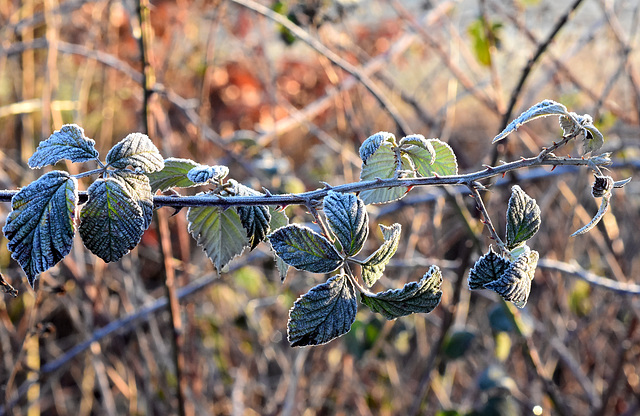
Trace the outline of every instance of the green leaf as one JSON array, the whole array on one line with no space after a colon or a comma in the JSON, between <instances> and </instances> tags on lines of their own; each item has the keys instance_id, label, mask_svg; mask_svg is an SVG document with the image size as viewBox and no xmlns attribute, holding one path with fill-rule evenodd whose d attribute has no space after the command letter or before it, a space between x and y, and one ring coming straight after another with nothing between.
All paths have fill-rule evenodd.
<instances>
[{"instance_id":1,"label":"green leaf","mask_svg":"<svg viewBox=\"0 0 640 416\"><path fill-rule=\"evenodd\" d=\"M512 193L509 201L507 210L506 239L506 247L510 250L522 244L532 237L539 230L541 222L540 216L541 211L535 200L527 195L517 184L512 187Z\"/></svg>"},{"instance_id":2,"label":"green leaf","mask_svg":"<svg viewBox=\"0 0 640 416\"><path fill-rule=\"evenodd\" d=\"M448 144L437 139L429 139L427 142L433 151L426 150L415 146L411 146L403 150L411 159L415 166L418 173L425 177L430 177L436 175L440 176L455 175L458 173L457 159L452 149Z\"/></svg>"},{"instance_id":3,"label":"green leaf","mask_svg":"<svg viewBox=\"0 0 640 416\"><path fill-rule=\"evenodd\" d=\"M509 267L511 263L506 259L498 255L490 245L488 253L484 255L475 263L474 267L470 270L468 279L469 290L485 289L485 284L498 280Z\"/></svg>"},{"instance_id":4,"label":"green leaf","mask_svg":"<svg viewBox=\"0 0 640 416\"><path fill-rule=\"evenodd\" d=\"M269 225L271 230L276 230L289 224L289 220L287 216L283 210L278 210L272 207L269 207L269 211L271 218ZM270 247L274 252L274 256L277 268L280 276L281 282L284 282L285 279L290 266L276 254L275 255L275 251L269 242Z\"/></svg>"},{"instance_id":5,"label":"green leaf","mask_svg":"<svg viewBox=\"0 0 640 416\"><path fill-rule=\"evenodd\" d=\"M431 155L431 159L435 158L435 151L430 141L426 139L423 135L419 134L415 134L406 136L400 140L399 145L402 149L412 146L418 146L416 147L429 151L427 152Z\"/></svg>"},{"instance_id":6,"label":"green leaf","mask_svg":"<svg viewBox=\"0 0 640 416\"><path fill-rule=\"evenodd\" d=\"M438 139L428 139L435 151L435 157L432 164L431 173L423 176L428 176L437 175L441 176L458 175L458 168L457 159L453 150L448 144Z\"/></svg>"},{"instance_id":7,"label":"green leaf","mask_svg":"<svg viewBox=\"0 0 640 416\"><path fill-rule=\"evenodd\" d=\"M385 267L397 250L399 243L401 231L401 224L397 223L389 227L379 224L380 228L383 234L384 242L380 247L365 260L362 265L362 278L369 288L381 277L385 269Z\"/></svg>"},{"instance_id":8,"label":"green leaf","mask_svg":"<svg viewBox=\"0 0 640 416\"><path fill-rule=\"evenodd\" d=\"M118 170L110 171L113 178L120 181L127 191L138 204L142 210L144 220L143 229L146 230L149 226L153 218L154 204L149 179L145 174L124 170Z\"/></svg>"},{"instance_id":9,"label":"green leaf","mask_svg":"<svg viewBox=\"0 0 640 416\"><path fill-rule=\"evenodd\" d=\"M367 159L366 163L363 162L360 178L362 181L366 181L378 179L389 179L399 177L398 155L394 151L391 145L386 144L379 147L376 152ZM365 204L390 202L402 198L409 189L405 187L391 187L366 190L360 193L360 197ZM401 161L401 169L408 171L414 170L410 160L405 157Z\"/></svg>"},{"instance_id":10,"label":"green leaf","mask_svg":"<svg viewBox=\"0 0 640 416\"><path fill-rule=\"evenodd\" d=\"M277 255L288 264L299 270L303 270L315 273L329 273L337 269L343 264L343 260L331 242L321 235L307 227L293 224L278 229L269 235L269 239Z\"/></svg>"},{"instance_id":11,"label":"green leaf","mask_svg":"<svg viewBox=\"0 0 640 416\"><path fill-rule=\"evenodd\" d=\"M66 172L60 171L53 171L47 173L20 190L12 198L12 211L8 216L3 231L8 241L8 249L12 252L11 256L18 262L27 275L30 284L33 288L37 275L47 270L56 264L70 252L75 232L75 212L78 198L77 189L77 181Z\"/></svg>"},{"instance_id":12,"label":"green leaf","mask_svg":"<svg viewBox=\"0 0 640 416\"><path fill-rule=\"evenodd\" d=\"M227 176L229 172L229 168L227 166L219 165L210 166L206 165L199 165L192 168L187 174L187 178L191 181L196 185L204 185L212 183L216 183Z\"/></svg>"},{"instance_id":13,"label":"green leaf","mask_svg":"<svg viewBox=\"0 0 640 416\"><path fill-rule=\"evenodd\" d=\"M485 66L490 66L492 61L491 50L493 47L500 43L499 34L502 24L498 22L486 23L483 17L479 17L468 25L467 32L470 37L471 37L473 50L479 63Z\"/></svg>"},{"instance_id":14,"label":"green leaf","mask_svg":"<svg viewBox=\"0 0 640 416\"><path fill-rule=\"evenodd\" d=\"M504 138L512 132L517 130L522 125L536 118L549 116L551 115L568 116L569 114L565 106L552 100L543 100L543 101L533 106L523 113L509 124L504 130L493 139L492 143L496 143Z\"/></svg>"},{"instance_id":15,"label":"green leaf","mask_svg":"<svg viewBox=\"0 0 640 416\"><path fill-rule=\"evenodd\" d=\"M456 359L462 357L469 349L476 336L474 332L463 330L457 330L445 339L442 349L444 354L451 359Z\"/></svg>"},{"instance_id":16,"label":"green leaf","mask_svg":"<svg viewBox=\"0 0 640 416\"><path fill-rule=\"evenodd\" d=\"M169 158L164 160L164 166L162 170L148 173L145 174L149 177L152 191L154 194L158 189L162 192L174 187L183 188L197 186L187 176L188 172L195 167L200 166L191 159Z\"/></svg>"},{"instance_id":17,"label":"green leaf","mask_svg":"<svg viewBox=\"0 0 640 416\"><path fill-rule=\"evenodd\" d=\"M220 207L191 207L187 213L188 229L196 241L199 246L203 247L205 252L219 272L234 258L240 255L250 243L238 213L235 209L224 209Z\"/></svg>"},{"instance_id":18,"label":"green leaf","mask_svg":"<svg viewBox=\"0 0 640 416\"><path fill-rule=\"evenodd\" d=\"M435 158L435 151L430 144L431 151L420 147L411 145L412 146L403 147L402 149L403 153L409 156L415 167L418 173L423 176L433 176L432 171L432 164Z\"/></svg>"},{"instance_id":19,"label":"green leaf","mask_svg":"<svg viewBox=\"0 0 640 416\"><path fill-rule=\"evenodd\" d=\"M519 308L523 308L526 304L530 291L532 279L533 280L539 257L538 251L530 250L529 252L522 255L514 262L510 264L509 268L495 281L486 283L483 287L494 291L504 298L505 301L509 301Z\"/></svg>"},{"instance_id":20,"label":"green leaf","mask_svg":"<svg viewBox=\"0 0 640 416\"><path fill-rule=\"evenodd\" d=\"M145 219L142 209L137 202L137 197L129 193L128 188L121 179L109 178L96 180L88 189L89 200L82 209L80 216L81 222L79 232L85 246L94 254L107 262L113 262L118 260L126 254L138 244L144 231Z\"/></svg>"},{"instance_id":21,"label":"green leaf","mask_svg":"<svg viewBox=\"0 0 640 416\"><path fill-rule=\"evenodd\" d=\"M366 163L371 155L372 155L384 144L391 145L395 144L395 137L392 133L384 132L378 132L365 140L360 147L359 152L361 158L364 164Z\"/></svg>"},{"instance_id":22,"label":"green leaf","mask_svg":"<svg viewBox=\"0 0 640 416\"><path fill-rule=\"evenodd\" d=\"M291 346L297 346L320 345L328 342L348 332L355 321L357 306L355 290L346 275L340 274L329 279L324 283L316 286L297 300L291 310L288 325L288 339Z\"/></svg>"},{"instance_id":23,"label":"green leaf","mask_svg":"<svg viewBox=\"0 0 640 416\"><path fill-rule=\"evenodd\" d=\"M130 165L134 168L138 168L148 173L162 170L164 166L164 160L156 147L150 139L145 134L139 133L132 133L116 144L107 154L106 161L109 166L118 169L123 169Z\"/></svg>"},{"instance_id":24,"label":"green leaf","mask_svg":"<svg viewBox=\"0 0 640 416\"><path fill-rule=\"evenodd\" d=\"M67 124L62 126L60 130L56 131L46 140L41 142L33 155L29 158L28 163L31 168L39 168L48 165L53 165L63 159L69 160L73 162L82 162L98 158L98 153L95 147L95 141L84 136L84 130L76 124Z\"/></svg>"},{"instance_id":25,"label":"green leaf","mask_svg":"<svg viewBox=\"0 0 640 416\"><path fill-rule=\"evenodd\" d=\"M402 289L393 289L378 293L372 296L364 293L361 294L361 301L373 311L380 313L388 320L392 320L413 313L429 313L439 304L442 294L441 288L442 278L440 270L437 266L431 266L427 273L424 275L420 281L407 283Z\"/></svg>"},{"instance_id":26,"label":"green leaf","mask_svg":"<svg viewBox=\"0 0 640 416\"><path fill-rule=\"evenodd\" d=\"M327 195L324 199L324 211L331 229L337 237L346 255L353 256L357 254L362 248L368 236L368 215L363 202L359 198L352 194L345 194L332 191L328 191Z\"/></svg>"}]
</instances>

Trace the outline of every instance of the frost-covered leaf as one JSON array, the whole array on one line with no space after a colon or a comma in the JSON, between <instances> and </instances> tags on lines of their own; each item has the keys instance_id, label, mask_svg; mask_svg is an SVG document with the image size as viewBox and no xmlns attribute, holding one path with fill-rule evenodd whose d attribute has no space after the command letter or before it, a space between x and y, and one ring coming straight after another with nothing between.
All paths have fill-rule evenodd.
<instances>
[{"instance_id":1,"label":"frost-covered leaf","mask_svg":"<svg viewBox=\"0 0 640 416\"><path fill-rule=\"evenodd\" d=\"M415 166L418 173L424 177L428 177L436 175L441 176L456 175L458 172L457 160L452 148L446 143L437 139L429 139L428 142L434 153L417 147L410 147L404 150L411 158Z\"/></svg>"},{"instance_id":2,"label":"frost-covered leaf","mask_svg":"<svg viewBox=\"0 0 640 416\"><path fill-rule=\"evenodd\" d=\"M53 171L47 173L25 187L12 197L12 211L8 216L3 231L8 241L8 249L12 252L11 256L17 261L25 272L32 287L38 275L52 267L67 255L71 249L75 232L75 211L78 199L77 188L77 181L66 172L60 171Z\"/></svg>"},{"instance_id":3,"label":"frost-covered leaf","mask_svg":"<svg viewBox=\"0 0 640 416\"><path fill-rule=\"evenodd\" d=\"M402 289L393 289L370 296L363 293L361 295L361 301L369 307L372 311L380 313L388 320L392 320L413 313L429 313L439 304L442 294L441 288L442 276L440 270L437 266L431 266L427 273L422 277L420 281L407 283Z\"/></svg>"},{"instance_id":4,"label":"frost-covered leaf","mask_svg":"<svg viewBox=\"0 0 640 416\"><path fill-rule=\"evenodd\" d=\"M410 146L416 146L427 151L431 156L432 159L435 158L435 151L430 141L426 139L423 135L419 134L414 134L406 136L399 141L399 146L403 148Z\"/></svg>"},{"instance_id":5,"label":"frost-covered leaf","mask_svg":"<svg viewBox=\"0 0 640 416\"><path fill-rule=\"evenodd\" d=\"M199 246L201 246L216 268L220 272L234 258L240 255L249 244L246 231L243 226L239 215L235 209L224 209L220 207L191 207L187 213L188 229L196 241Z\"/></svg>"},{"instance_id":6,"label":"frost-covered leaf","mask_svg":"<svg viewBox=\"0 0 640 416\"><path fill-rule=\"evenodd\" d=\"M368 236L368 215L363 202L359 198L352 194L345 194L332 191L328 191L327 195L324 199L324 211L331 229L337 237L345 253L349 256L354 256L361 250Z\"/></svg>"},{"instance_id":7,"label":"frost-covered leaf","mask_svg":"<svg viewBox=\"0 0 640 416\"><path fill-rule=\"evenodd\" d=\"M261 242L265 240L270 228L271 215L268 206L237 206L237 211L240 216L243 226L247 233L247 237L250 241L251 251ZM228 186L223 193L223 196L262 196L264 194L254 190L230 178L227 184Z\"/></svg>"},{"instance_id":8,"label":"frost-covered leaf","mask_svg":"<svg viewBox=\"0 0 640 416\"><path fill-rule=\"evenodd\" d=\"M216 165L212 166L204 165L198 165L190 170L187 174L187 178L192 181L196 185L205 185L214 182L218 182L222 179L228 175L229 171L228 167L223 165Z\"/></svg>"},{"instance_id":9,"label":"frost-covered leaf","mask_svg":"<svg viewBox=\"0 0 640 416\"><path fill-rule=\"evenodd\" d=\"M287 216L283 210L278 210L272 207L269 207L269 211L271 218L269 226L271 230L276 230L289 224L289 220ZM283 283L285 279L290 266L275 253L275 251L269 242L271 248L274 252L274 257L281 281Z\"/></svg>"},{"instance_id":10,"label":"frost-covered leaf","mask_svg":"<svg viewBox=\"0 0 640 416\"><path fill-rule=\"evenodd\" d=\"M397 250L399 243L401 232L401 225L397 223L389 227L380 224L380 227L383 234L384 242L381 246L364 261L362 265L362 278L369 288L381 277L385 269L385 267Z\"/></svg>"},{"instance_id":11,"label":"frost-covered leaf","mask_svg":"<svg viewBox=\"0 0 640 416\"><path fill-rule=\"evenodd\" d=\"M249 239L251 251L261 242L265 240L270 228L271 215L268 206L241 206L236 208L240 217L242 224L246 231L247 237Z\"/></svg>"},{"instance_id":12,"label":"frost-covered leaf","mask_svg":"<svg viewBox=\"0 0 640 416\"><path fill-rule=\"evenodd\" d=\"M572 234L571 233L571 238L585 233L589 231L595 227L600 221L608 210L610 199L611 197L611 193L606 193L608 194L603 195L599 209L595 216L594 216L590 222Z\"/></svg>"},{"instance_id":13,"label":"frost-covered leaf","mask_svg":"<svg viewBox=\"0 0 640 416\"><path fill-rule=\"evenodd\" d=\"M506 269L499 279L485 284L484 287L494 291L504 298L504 300L509 301L519 308L523 308L526 304L530 291L532 279L533 280L539 257L538 251L530 250L529 252L522 255Z\"/></svg>"},{"instance_id":14,"label":"frost-covered leaf","mask_svg":"<svg viewBox=\"0 0 640 416\"><path fill-rule=\"evenodd\" d=\"M481 257L475 264L469 273L468 280L469 289L474 290L483 289L485 284L492 282L499 279L505 271L509 268L511 263L506 259L495 252L490 245L489 252Z\"/></svg>"},{"instance_id":15,"label":"frost-covered leaf","mask_svg":"<svg viewBox=\"0 0 640 416\"><path fill-rule=\"evenodd\" d=\"M360 178L363 181L394 178L400 175L397 156L391 145L384 145L379 147L375 153L369 157L366 163L363 163ZM402 198L409 189L405 187L391 187L366 190L360 193L360 197L365 204L390 202ZM402 157L401 170L412 171L414 168L407 157Z\"/></svg>"},{"instance_id":16,"label":"frost-covered leaf","mask_svg":"<svg viewBox=\"0 0 640 416\"><path fill-rule=\"evenodd\" d=\"M112 172L112 177L121 181L129 193L142 209L144 221L144 231L148 228L153 218L154 204L149 179L144 173L137 173L125 170L116 170Z\"/></svg>"},{"instance_id":17,"label":"frost-covered leaf","mask_svg":"<svg viewBox=\"0 0 640 416\"><path fill-rule=\"evenodd\" d=\"M293 224L276 230L268 237L277 255L288 264L299 270L303 270L315 273L329 273L337 269L343 264L343 260L331 242L321 235L307 227Z\"/></svg>"},{"instance_id":18,"label":"frost-covered leaf","mask_svg":"<svg viewBox=\"0 0 640 416\"><path fill-rule=\"evenodd\" d=\"M604 142L604 137L602 133L592 124L584 124L584 136L582 156L583 155L594 152L598 150L603 146Z\"/></svg>"},{"instance_id":19,"label":"frost-covered leaf","mask_svg":"<svg viewBox=\"0 0 640 416\"><path fill-rule=\"evenodd\" d=\"M149 177L152 191L154 194L158 189L162 192L174 187L183 188L197 186L188 178L187 173L199 164L194 161L189 159L172 158L164 159L164 166L162 170L148 173L145 174Z\"/></svg>"},{"instance_id":20,"label":"frost-covered leaf","mask_svg":"<svg viewBox=\"0 0 640 416\"><path fill-rule=\"evenodd\" d=\"M512 193L508 204L507 213L506 236L506 247L510 250L520 245L530 238L539 230L541 221L540 217L541 213L540 209L535 200L527 195L517 184L512 187Z\"/></svg>"},{"instance_id":21,"label":"frost-covered leaf","mask_svg":"<svg viewBox=\"0 0 640 416\"><path fill-rule=\"evenodd\" d=\"M94 254L107 262L117 261L126 254L138 244L144 232L145 219L143 211L137 201L137 197L129 193L128 188L119 178L97 179L88 189L89 200L82 209L80 215L81 222L79 232L85 246Z\"/></svg>"},{"instance_id":22,"label":"frost-covered leaf","mask_svg":"<svg viewBox=\"0 0 640 416\"><path fill-rule=\"evenodd\" d=\"M430 146L432 150L431 152L423 148L416 146L411 145L406 147L402 148L403 153L410 157L414 165L416 170L420 175L425 176L432 176L431 170L432 166L435 156L435 150L433 150L433 146Z\"/></svg>"},{"instance_id":23,"label":"frost-covered leaf","mask_svg":"<svg viewBox=\"0 0 640 416\"><path fill-rule=\"evenodd\" d=\"M582 128L579 123L578 118L579 117L575 112L570 112L569 115L559 117L559 123L563 131L563 137L573 133L577 130Z\"/></svg>"},{"instance_id":24,"label":"frost-covered leaf","mask_svg":"<svg viewBox=\"0 0 640 416\"><path fill-rule=\"evenodd\" d=\"M355 321L357 310L356 292L346 275L340 274L329 279L324 283L316 286L303 295L295 302L293 307L290 311L290 316L288 324L288 339L291 346L297 346L320 345L328 342L348 332Z\"/></svg>"},{"instance_id":25,"label":"frost-covered leaf","mask_svg":"<svg viewBox=\"0 0 640 416\"><path fill-rule=\"evenodd\" d=\"M441 176L456 175L458 172L458 168L457 159L453 150L448 144L438 139L428 139L435 151L435 157L432 164L430 175L423 175L426 176L431 176L435 174Z\"/></svg>"},{"instance_id":26,"label":"frost-covered leaf","mask_svg":"<svg viewBox=\"0 0 640 416\"><path fill-rule=\"evenodd\" d=\"M512 132L517 130L520 126L536 118L553 115L566 116L569 114L565 106L552 100L543 100L543 101L531 107L514 120L499 134L493 139L492 143L496 143L504 138Z\"/></svg>"},{"instance_id":27,"label":"frost-covered leaf","mask_svg":"<svg viewBox=\"0 0 640 416\"><path fill-rule=\"evenodd\" d=\"M65 124L59 130L50 135L48 139L41 142L33 155L29 158L28 163L31 168L39 168L48 165L53 165L63 159L69 160L73 162L82 162L98 158L98 153L95 147L95 141L84 136L84 130L76 124Z\"/></svg>"},{"instance_id":28,"label":"frost-covered leaf","mask_svg":"<svg viewBox=\"0 0 640 416\"><path fill-rule=\"evenodd\" d=\"M132 133L112 147L107 155L106 160L109 166L119 169L123 169L130 165L134 168L139 168L148 173L162 170L164 166L164 160L156 147L146 134L139 133Z\"/></svg>"},{"instance_id":29,"label":"frost-covered leaf","mask_svg":"<svg viewBox=\"0 0 640 416\"><path fill-rule=\"evenodd\" d=\"M386 143L386 144L391 145L395 143L395 137L392 133L384 132L378 132L365 140L360 147L359 152L361 158L364 164L366 163L371 155L372 155L377 151L379 147Z\"/></svg>"}]
</instances>

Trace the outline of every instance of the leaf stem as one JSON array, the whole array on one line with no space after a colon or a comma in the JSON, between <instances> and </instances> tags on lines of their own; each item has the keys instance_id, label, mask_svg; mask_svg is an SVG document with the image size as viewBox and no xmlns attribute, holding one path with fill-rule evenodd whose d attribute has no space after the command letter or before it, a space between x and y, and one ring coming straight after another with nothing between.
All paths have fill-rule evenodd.
<instances>
[{"instance_id":1,"label":"leaf stem","mask_svg":"<svg viewBox=\"0 0 640 416\"><path fill-rule=\"evenodd\" d=\"M492 222L478 189L480 188L484 188L482 185L476 182L470 182L466 184L472 194L472 197L475 199L476 205L480 212L482 213L485 225L489 231L491 238L495 241L498 246L504 253L509 253L504 243L498 235Z\"/></svg>"}]
</instances>

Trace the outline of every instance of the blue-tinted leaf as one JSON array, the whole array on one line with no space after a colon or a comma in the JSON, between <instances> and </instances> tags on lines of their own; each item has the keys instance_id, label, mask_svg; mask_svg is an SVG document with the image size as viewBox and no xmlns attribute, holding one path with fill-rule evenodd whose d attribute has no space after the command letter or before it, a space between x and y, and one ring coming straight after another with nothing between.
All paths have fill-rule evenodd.
<instances>
[{"instance_id":1,"label":"blue-tinted leaf","mask_svg":"<svg viewBox=\"0 0 640 416\"><path fill-rule=\"evenodd\" d=\"M386 144L379 147L375 153L368 158L366 163L363 163L360 178L363 181L395 178L399 176L401 170L409 172L408 177L413 177L413 173L414 168L409 158L405 155L403 155L400 166L398 162L398 155L394 151L391 145ZM360 197L365 204L390 202L402 198L409 189L405 187L392 187L388 188L382 188L365 190L360 193Z\"/></svg>"},{"instance_id":2,"label":"blue-tinted leaf","mask_svg":"<svg viewBox=\"0 0 640 416\"><path fill-rule=\"evenodd\" d=\"M240 255L249 244L246 231L243 226L239 215L235 209L224 209L220 207L191 207L187 213L188 229L197 242L204 250L219 272L234 258Z\"/></svg>"},{"instance_id":3,"label":"blue-tinted leaf","mask_svg":"<svg viewBox=\"0 0 640 416\"><path fill-rule=\"evenodd\" d=\"M363 202L353 194L338 193L333 191L328 191L327 195L324 199L324 211L331 229L337 237L345 253L349 256L356 255L362 248L368 236L368 215Z\"/></svg>"},{"instance_id":4,"label":"blue-tinted leaf","mask_svg":"<svg viewBox=\"0 0 640 416\"><path fill-rule=\"evenodd\" d=\"M229 170L227 166L219 165L210 166L204 165L198 165L190 170L187 174L187 178L197 185L203 185L208 184L214 182L218 182L229 174Z\"/></svg>"},{"instance_id":5,"label":"blue-tinted leaf","mask_svg":"<svg viewBox=\"0 0 640 416\"><path fill-rule=\"evenodd\" d=\"M145 231L148 228L153 218L154 204L149 179L145 174L122 170L116 170L111 173L113 178L120 181L127 191L138 204L142 210L144 221L143 227Z\"/></svg>"},{"instance_id":6,"label":"blue-tinted leaf","mask_svg":"<svg viewBox=\"0 0 640 416\"><path fill-rule=\"evenodd\" d=\"M348 332L355 321L357 306L355 291L353 285L345 275L341 274L330 278L324 283L316 286L297 300L291 310L288 325L288 340L292 346L303 346L324 344Z\"/></svg>"},{"instance_id":7,"label":"blue-tinted leaf","mask_svg":"<svg viewBox=\"0 0 640 416\"><path fill-rule=\"evenodd\" d=\"M420 281L407 283L402 289L393 289L378 293L372 296L361 293L361 301L373 311L380 313L388 320L391 320L414 313L429 313L439 304L442 294L441 288L442 276L440 270L437 266L431 266L427 273L422 277Z\"/></svg>"},{"instance_id":8,"label":"blue-tinted leaf","mask_svg":"<svg viewBox=\"0 0 640 416\"><path fill-rule=\"evenodd\" d=\"M532 279L533 280L539 257L538 251L530 250L529 252L522 255L506 269L500 278L492 282L485 283L484 287L494 291L504 298L504 300L509 301L519 308L523 308L526 304L530 291Z\"/></svg>"},{"instance_id":9,"label":"blue-tinted leaf","mask_svg":"<svg viewBox=\"0 0 640 416\"><path fill-rule=\"evenodd\" d=\"M98 158L98 153L95 147L95 141L84 136L84 130L80 127L74 124L67 124L62 126L60 130L56 131L46 140L41 142L33 155L29 158L28 163L31 168L38 168L48 165L52 165L63 159L69 160L73 162L82 162Z\"/></svg>"},{"instance_id":10,"label":"blue-tinted leaf","mask_svg":"<svg viewBox=\"0 0 640 416\"><path fill-rule=\"evenodd\" d=\"M303 270L315 273L329 273L337 269L343 264L343 260L331 242L321 235L306 227L295 224L277 229L268 237L277 255L288 264L299 270Z\"/></svg>"},{"instance_id":11,"label":"blue-tinted leaf","mask_svg":"<svg viewBox=\"0 0 640 416\"><path fill-rule=\"evenodd\" d=\"M520 126L534 119L552 115L567 116L569 114L565 106L552 100L543 100L543 101L533 106L523 113L509 124L504 130L493 139L492 143L496 143L504 138L512 132L517 130Z\"/></svg>"},{"instance_id":12,"label":"blue-tinted leaf","mask_svg":"<svg viewBox=\"0 0 640 416\"><path fill-rule=\"evenodd\" d=\"M287 216L283 210L278 210L272 207L269 207L269 211L271 218L269 226L271 230L275 230L279 228L283 227L289 224L289 220ZM281 282L284 282L289 268L290 266L283 260L278 256L274 255L276 263L276 266L279 272ZM275 252L275 251L269 242L271 249Z\"/></svg>"},{"instance_id":13,"label":"blue-tinted leaf","mask_svg":"<svg viewBox=\"0 0 640 416\"><path fill-rule=\"evenodd\" d=\"M390 145L395 143L395 137L392 133L384 132L380 132L371 136L364 141L359 149L359 153L363 163L366 163L371 155L372 155L377 151L379 147L386 143L386 144Z\"/></svg>"},{"instance_id":14,"label":"blue-tinted leaf","mask_svg":"<svg viewBox=\"0 0 640 416\"><path fill-rule=\"evenodd\" d=\"M107 154L106 161L113 168L123 169L130 165L134 168L138 168L148 173L162 170L164 166L164 160L156 147L150 139L145 134L139 133L132 133L116 144Z\"/></svg>"},{"instance_id":15,"label":"blue-tinted leaf","mask_svg":"<svg viewBox=\"0 0 640 416\"><path fill-rule=\"evenodd\" d=\"M197 186L188 178L187 173L199 164L189 159L169 158L164 160L164 166L162 170L148 173L145 174L149 177L152 191L153 194L158 190L163 192L173 187L183 188Z\"/></svg>"},{"instance_id":16,"label":"blue-tinted leaf","mask_svg":"<svg viewBox=\"0 0 640 416\"><path fill-rule=\"evenodd\" d=\"M381 277L385 269L385 267L397 250L399 243L401 232L401 225L397 223L389 227L380 224L380 227L383 234L384 242L381 246L364 261L362 265L362 278L369 288Z\"/></svg>"},{"instance_id":17,"label":"blue-tinted leaf","mask_svg":"<svg viewBox=\"0 0 640 416\"><path fill-rule=\"evenodd\" d=\"M250 244L252 250L261 242L265 240L270 228L271 215L268 206L240 206L236 208L241 220L242 224L246 231ZM228 186L222 196L260 196L264 194L254 190L232 179L227 182Z\"/></svg>"},{"instance_id":18,"label":"blue-tinted leaf","mask_svg":"<svg viewBox=\"0 0 640 416\"><path fill-rule=\"evenodd\" d=\"M75 211L78 199L77 188L77 181L66 172L58 171L52 171L42 176L16 193L12 199L12 211L8 216L3 231L8 240L8 248L25 272L32 288L37 275L49 269L66 256L71 249L75 232Z\"/></svg>"},{"instance_id":19,"label":"blue-tinted leaf","mask_svg":"<svg viewBox=\"0 0 640 416\"><path fill-rule=\"evenodd\" d=\"M474 267L470 270L468 280L469 289L474 290L485 288L485 284L492 282L500 278L505 271L510 267L510 262L506 259L496 254L491 245L488 253L483 256L475 263Z\"/></svg>"},{"instance_id":20,"label":"blue-tinted leaf","mask_svg":"<svg viewBox=\"0 0 640 416\"><path fill-rule=\"evenodd\" d=\"M81 210L79 233L86 247L97 256L107 262L117 261L126 254L138 244L144 232L145 218L141 207L127 189L122 180L113 178L97 179L88 189L89 200Z\"/></svg>"},{"instance_id":21,"label":"blue-tinted leaf","mask_svg":"<svg viewBox=\"0 0 640 416\"><path fill-rule=\"evenodd\" d=\"M506 247L510 250L522 244L532 237L539 230L541 222L540 216L541 212L536 200L528 196L517 184L512 187L512 193L508 204L507 213L506 236Z\"/></svg>"}]
</instances>

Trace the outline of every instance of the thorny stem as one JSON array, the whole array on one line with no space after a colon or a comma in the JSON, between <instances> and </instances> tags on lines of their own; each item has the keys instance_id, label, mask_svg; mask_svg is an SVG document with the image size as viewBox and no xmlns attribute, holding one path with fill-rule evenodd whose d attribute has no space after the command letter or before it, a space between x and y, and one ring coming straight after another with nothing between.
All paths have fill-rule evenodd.
<instances>
[{"instance_id":1,"label":"thorny stem","mask_svg":"<svg viewBox=\"0 0 640 416\"><path fill-rule=\"evenodd\" d=\"M487 166L482 170L466 174L445 176L437 176L413 178L377 179L369 181L361 181L335 186L330 189L336 192L347 193L381 188L427 186L460 185L504 175L509 171L538 166L602 166L610 163L610 161L600 159L594 162L594 158L584 158L558 157L549 153L540 160L536 157L524 158L495 167ZM177 208L201 206L248 206L265 205L276 206L299 205L308 205L310 200L320 200L327 195L329 188L324 188L297 194L277 194L241 197L221 197L217 195L179 196L154 196L154 208L166 206ZM6 191L0 191L0 202L9 202L18 191ZM81 204L87 201L88 197L87 192L79 192L79 203Z\"/></svg>"}]
</instances>

